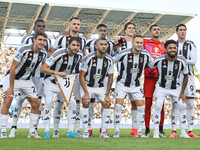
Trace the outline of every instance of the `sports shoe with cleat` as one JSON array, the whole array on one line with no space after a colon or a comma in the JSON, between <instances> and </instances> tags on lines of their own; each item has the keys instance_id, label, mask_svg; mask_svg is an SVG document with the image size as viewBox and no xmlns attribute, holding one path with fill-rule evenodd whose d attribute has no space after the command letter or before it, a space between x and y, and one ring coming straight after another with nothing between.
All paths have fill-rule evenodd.
<instances>
[{"instance_id":1,"label":"sports shoe with cleat","mask_svg":"<svg viewBox=\"0 0 200 150\"><path fill-rule=\"evenodd\" d=\"M137 137L137 129L133 128L132 128L130 132L130 133L133 137Z\"/></svg>"},{"instance_id":2,"label":"sports shoe with cleat","mask_svg":"<svg viewBox=\"0 0 200 150\"><path fill-rule=\"evenodd\" d=\"M84 130L83 137L84 138L89 138L89 132L85 131Z\"/></svg>"},{"instance_id":3,"label":"sports shoe with cleat","mask_svg":"<svg viewBox=\"0 0 200 150\"><path fill-rule=\"evenodd\" d=\"M92 137L93 135L92 129L90 129L88 130L89 134L89 137Z\"/></svg>"},{"instance_id":4,"label":"sports shoe with cleat","mask_svg":"<svg viewBox=\"0 0 200 150\"><path fill-rule=\"evenodd\" d=\"M29 132L28 137L29 138L43 138L39 136L37 136L39 135L35 133L37 132Z\"/></svg>"},{"instance_id":5,"label":"sports shoe with cleat","mask_svg":"<svg viewBox=\"0 0 200 150\"><path fill-rule=\"evenodd\" d=\"M137 137L146 138L148 137L141 131L139 133L138 131Z\"/></svg>"},{"instance_id":6,"label":"sports shoe with cleat","mask_svg":"<svg viewBox=\"0 0 200 150\"><path fill-rule=\"evenodd\" d=\"M186 132L182 132L184 133L180 133L180 138L190 138L192 137L188 136Z\"/></svg>"},{"instance_id":7,"label":"sports shoe with cleat","mask_svg":"<svg viewBox=\"0 0 200 150\"><path fill-rule=\"evenodd\" d=\"M12 128L10 134L9 133L9 138L15 138L16 132L17 132L16 128Z\"/></svg>"},{"instance_id":8,"label":"sports shoe with cleat","mask_svg":"<svg viewBox=\"0 0 200 150\"><path fill-rule=\"evenodd\" d=\"M75 133L72 131L70 131L68 132L66 137L69 138L83 138L81 137L80 137Z\"/></svg>"},{"instance_id":9,"label":"sports shoe with cleat","mask_svg":"<svg viewBox=\"0 0 200 150\"><path fill-rule=\"evenodd\" d=\"M173 138L177 137L176 131L172 131L172 133L169 137L169 138Z\"/></svg>"},{"instance_id":10,"label":"sports shoe with cleat","mask_svg":"<svg viewBox=\"0 0 200 150\"><path fill-rule=\"evenodd\" d=\"M54 138L58 138L59 136L59 130L54 130L52 137Z\"/></svg>"},{"instance_id":11,"label":"sports shoe with cleat","mask_svg":"<svg viewBox=\"0 0 200 150\"><path fill-rule=\"evenodd\" d=\"M102 132L101 131L100 138L110 138L110 137L106 132Z\"/></svg>"},{"instance_id":12,"label":"sports shoe with cleat","mask_svg":"<svg viewBox=\"0 0 200 150\"><path fill-rule=\"evenodd\" d=\"M160 131L159 134L160 137L168 137L164 135L166 134L162 131Z\"/></svg>"},{"instance_id":13,"label":"sports shoe with cleat","mask_svg":"<svg viewBox=\"0 0 200 150\"><path fill-rule=\"evenodd\" d=\"M114 138L119 138L119 131L115 131L113 137Z\"/></svg>"},{"instance_id":14,"label":"sports shoe with cleat","mask_svg":"<svg viewBox=\"0 0 200 150\"><path fill-rule=\"evenodd\" d=\"M197 136L192 132L194 131L189 131L191 132L187 133L187 135L193 138L199 138L199 136Z\"/></svg>"},{"instance_id":15,"label":"sports shoe with cleat","mask_svg":"<svg viewBox=\"0 0 200 150\"><path fill-rule=\"evenodd\" d=\"M161 138L159 136L159 132L154 132L154 134L153 138Z\"/></svg>"},{"instance_id":16,"label":"sports shoe with cleat","mask_svg":"<svg viewBox=\"0 0 200 150\"><path fill-rule=\"evenodd\" d=\"M109 137L108 131L106 128L106 133ZM100 134L101 134L102 128L99 129Z\"/></svg>"},{"instance_id":17,"label":"sports shoe with cleat","mask_svg":"<svg viewBox=\"0 0 200 150\"><path fill-rule=\"evenodd\" d=\"M150 137L150 132L145 132L145 136Z\"/></svg>"},{"instance_id":18,"label":"sports shoe with cleat","mask_svg":"<svg viewBox=\"0 0 200 150\"><path fill-rule=\"evenodd\" d=\"M51 138L50 133L50 131L46 131L43 138Z\"/></svg>"},{"instance_id":19,"label":"sports shoe with cleat","mask_svg":"<svg viewBox=\"0 0 200 150\"><path fill-rule=\"evenodd\" d=\"M7 132L3 131L5 132L1 132L1 138L5 139L9 137L7 137Z\"/></svg>"},{"instance_id":20,"label":"sports shoe with cleat","mask_svg":"<svg viewBox=\"0 0 200 150\"><path fill-rule=\"evenodd\" d=\"M82 138L83 136L81 132L79 131L81 130L77 130L76 133L78 136Z\"/></svg>"}]
</instances>

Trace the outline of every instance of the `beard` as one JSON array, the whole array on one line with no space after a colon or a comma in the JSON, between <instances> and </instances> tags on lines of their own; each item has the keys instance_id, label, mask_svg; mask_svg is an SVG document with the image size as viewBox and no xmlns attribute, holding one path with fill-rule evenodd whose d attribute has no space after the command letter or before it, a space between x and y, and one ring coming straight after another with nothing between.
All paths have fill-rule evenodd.
<instances>
[{"instance_id":1,"label":"beard","mask_svg":"<svg viewBox=\"0 0 200 150\"><path fill-rule=\"evenodd\" d=\"M106 52L105 50L105 52L101 50L97 50L102 54L105 54Z\"/></svg>"},{"instance_id":2,"label":"beard","mask_svg":"<svg viewBox=\"0 0 200 150\"><path fill-rule=\"evenodd\" d=\"M167 53L170 58L174 58L178 55L177 54L176 52L175 55L172 55L169 53Z\"/></svg>"}]
</instances>

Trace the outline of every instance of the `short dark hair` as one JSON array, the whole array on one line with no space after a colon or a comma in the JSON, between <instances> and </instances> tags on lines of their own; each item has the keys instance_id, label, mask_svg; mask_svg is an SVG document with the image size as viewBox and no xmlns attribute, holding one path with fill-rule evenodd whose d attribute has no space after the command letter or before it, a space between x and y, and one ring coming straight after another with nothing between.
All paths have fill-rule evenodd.
<instances>
[{"instance_id":1,"label":"short dark hair","mask_svg":"<svg viewBox=\"0 0 200 150\"><path fill-rule=\"evenodd\" d=\"M81 42L80 37L71 37L69 41L69 45L70 43L71 45L72 41L77 41L80 45Z\"/></svg>"},{"instance_id":2,"label":"short dark hair","mask_svg":"<svg viewBox=\"0 0 200 150\"><path fill-rule=\"evenodd\" d=\"M79 21L81 20L77 17L73 17L70 19L70 23L73 19L79 20Z\"/></svg>"},{"instance_id":3,"label":"short dark hair","mask_svg":"<svg viewBox=\"0 0 200 150\"><path fill-rule=\"evenodd\" d=\"M152 28L159 25L155 24L151 26L150 26L149 30L150 32Z\"/></svg>"},{"instance_id":4,"label":"short dark hair","mask_svg":"<svg viewBox=\"0 0 200 150\"><path fill-rule=\"evenodd\" d=\"M180 24L176 27L176 31L178 31L178 29L180 26L184 26L186 29L187 31L187 28L185 24Z\"/></svg>"},{"instance_id":5,"label":"short dark hair","mask_svg":"<svg viewBox=\"0 0 200 150\"><path fill-rule=\"evenodd\" d=\"M138 37L143 38L143 36L141 35L137 35L133 36L133 42L135 38Z\"/></svg>"},{"instance_id":6,"label":"short dark hair","mask_svg":"<svg viewBox=\"0 0 200 150\"><path fill-rule=\"evenodd\" d=\"M132 26L133 24L135 28L136 26L134 23L130 22L129 22L125 24L124 27L124 31L127 29L128 25L132 24Z\"/></svg>"},{"instance_id":7,"label":"short dark hair","mask_svg":"<svg viewBox=\"0 0 200 150\"><path fill-rule=\"evenodd\" d=\"M167 40L165 43L164 48L165 46L165 50L166 49L168 45L172 43L176 45L177 44L175 40Z\"/></svg>"},{"instance_id":8,"label":"short dark hair","mask_svg":"<svg viewBox=\"0 0 200 150\"><path fill-rule=\"evenodd\" d=\"M47 38L47 34L43 31L37 31L34 36L35 36L35 38L36 40L39 35L40 35L46 38Z\"/></svg>"},{"instance_id":9,"label":"short dark hair","mask_svg":"<svg viewBox=\"0 0 200 150\"><path fill-rule=\"evenodd\" d=\"M41 22L45 23L44 20L40 19L39 19L37 20L36 20L34 25L36 26L37 22Z\"/></svg>"},{"instance_id":10,"label":"short dark hair","mask_svg":"<svg viewBox=\"0 0 200 150\"><path fill-rule=\"evenodd\" d=\"M97 30L99 27L105 27L107 30L107 26L104 24L100 24L97 26Z\"/></svg>"},{"instance_id":11,"label":"short dark hair","mask_svg":"<svg viewBox=\"0 0 200 150\"><path fill-rule=\"evenodd\" d=\"M107 41L105 37L100 36L97 40L96 38L95 45L99 42L98 41L102 40L106 40Z\"/></svg>"}]
</instances>

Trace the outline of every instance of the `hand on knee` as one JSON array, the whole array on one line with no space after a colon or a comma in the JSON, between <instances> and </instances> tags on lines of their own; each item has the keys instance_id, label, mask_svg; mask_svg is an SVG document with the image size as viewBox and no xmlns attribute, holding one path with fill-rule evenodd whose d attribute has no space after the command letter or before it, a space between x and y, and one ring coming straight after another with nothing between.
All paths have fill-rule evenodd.
<instances>
[{"instance_id":1,"label":"hand on knee","mask_svg":"<svg viewBox=\"0 0 200 150\"><path fill-rule=\"evenodd\" d=\"M88 100L82 100L83 107L85 108L89 108L90 101Z\"/></svg>"},{"instance_id":2,"label":"hand on knee","mask_svg":"<svg viewBox=\"0 0 200 150\"><path fill-rule=\"evenodd\" d=\"M108 109L110 108L111 104L107 102L102 102L102 104L103 108Z\"/></svg>"}]
</instances>

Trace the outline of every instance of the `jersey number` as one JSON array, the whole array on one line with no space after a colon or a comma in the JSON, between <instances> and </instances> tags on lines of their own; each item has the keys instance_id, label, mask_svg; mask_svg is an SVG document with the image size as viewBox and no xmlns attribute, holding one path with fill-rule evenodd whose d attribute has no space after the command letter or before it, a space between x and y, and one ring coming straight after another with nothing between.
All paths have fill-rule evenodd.
<instances>
[{"instance_id":1,"label":"jersey number","mask_svg":"<svg viewBox=\"0 0 200 150\"><path fill-rule=\"evenodd\" d=\"M36 92L35 86L30 87L33 89L33 93L37 93Z\"/></svg>"}]
</instances>

